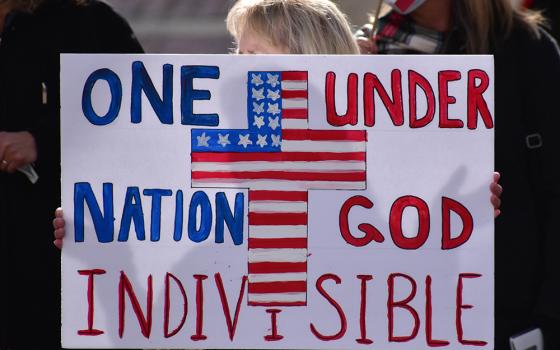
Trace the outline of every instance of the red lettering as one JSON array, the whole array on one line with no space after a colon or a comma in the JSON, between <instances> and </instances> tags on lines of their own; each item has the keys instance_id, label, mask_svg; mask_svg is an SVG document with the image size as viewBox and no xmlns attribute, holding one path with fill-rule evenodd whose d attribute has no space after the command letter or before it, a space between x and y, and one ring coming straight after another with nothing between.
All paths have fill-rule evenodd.
<instances>
[{"instance_id":1,"label":"red lettering","mask_svg":"<svg viewBox=\"0 0 560 350\"><path fill-rule=\"evenodd\" d=\"M326 280L333 280L337 284L341 284L341 279L337 275L331 274L325 274L318 279L316 283L316 287L319 292L336 310L338 314L340 321L341 326L339 331L335 334L331 335L324 335L318 332L316 328L313 324L310 324L310 328L312 333L320 340L325 341L330 341L339 339L343 337L346 332L347 328L347 322L345 314L343 310L339 304L325 291L322 285Z\"/></svg>"},{"instance_id":2,"label":"red lettering","mask_svg":"<svg viewBox=\"0 0 560 350\"><path fill-rule=\"evenodd\" d=\"M209 277L205 275L193 275L197 282L196 301L196 308L197 312L196 321L196 334L191 336L191 340L196 341L206 340L208 338L203 333L203 314L204 296L203 281Z\"/></svg>"},{"instance_id":3,"label":"red lettering","mask_svg":"<svg viewBox=\"0 0 560 350\"><path fill-rule=\"evenodd\" d=\"M363 223L358 226L359 230L365 233L364 237L358 238L352 235L349 228L349 213L353 206L360 206L369 209L373 208L373 203L367 198L363 196L354 196L345 201L339 213L339 226L341 234L345 241L350 244L357 247L361 247L366 245L373 241L380 243L384 241L383 235L372 225Z\"/></svg>"},{"instance_id":4,"label":"red lettering","mask_svg":"<svg viewBox=\"0 0 560 350\"><path fill-rule=\"evenodd\" d=\"M343 115L338 115L336 108L335 90L336 82L336 74L333 72L328 72L326 78L326 90L325 94L326 102L327 120L329 124L333 126L356 125L358 120L358 110L357 112L358 105L357 101L358 97L358 78L357 74L353 73L348 76L347 89L347 112Z\"/></svg>"},{"instance_id":5,"label":"red lettering","mask_svg":"<svg viewBox=\"0 0 560 350\"><path fill-rule=\"evenodd\" d=\"M131 284L123 270L121 273L119 284L119 337L122 338L123 336L125 324L125 291L128 295L130 300L135 314L139 323L143 336L147 338L150 337L152 322L153 293L152 275L149 275L147 281L148 285L146 307L146 317L144 314Z\"/></svg>"},{"instance_id":6,"label":"red lettering","mask_svg":"<svg viewBox=\"0 0 560 350\"><path fill-rule=\"evenodd\" d=\"M88 313L87 318L88 328L85 330L78 330L78 335L89 336L95 336L100 335L104 333L104 331L93 328L94 318L94 275L101 275L106 273L106 271L101 269L94 269L90 270L79 270L78 274L88 276L87 300L88 302Z\"/></svg>"},{"instance_id":7,"label":"red lettering","mask_svg":"<svg viewBox=\"0 0 560 350\"><path fill-rule=\"evenodd\" d=\"M360 302L361 300L360 307L360 338L355 340L358 344L372 344L374 340L367 338L366 316L367 304L367 282L374 278L370 275L357 275L357 278L361 280L361 297Z\"/></svg>"},{"instance_id":8,"label":"red lettering","mask_svg":"<svg viewBox=\"0 0 560 350\"><path fill-rule=\"evenodd\" d=\"M470 238L473 231L473 217L466 207L464 207L461 203L446 197L442 197L442 250L448 250L456 248L467 242ZM463 223L463 227L461 233L455 238L451 238L451 211L455 212L461 219Z\"/></svg>"},{"instance_id":9,"label":"red lettering","mask_svg":"<svg viewBox=\"0 0 560 350\"><path fill-rule=\"evenodd\" d=\"M283 337L282 335L278 334L277 321L277 315L282 311L279 309L268 309L265 311L271 315L271 334L268 335L264 337L265 341L278 341L284 338Z\"/></svg>"},{"instance_id":10,"label":"red lettering","mask_svg":"<svg viewBox=\"0 0 560 350\"><path fill-rule=\"evenodd\" d=\"M169 338L177 334L183 326L186 320L188 312L188 302L186 293L184 288L180 280L176 278L173 274L167 272L165 279L165 285L164 308L164 334L165 338ZM183 312L181 320L179 324L173 331L169 332L170 306L170 280L173 279L178 287L181 293L183 302Z\"/></svg>"},{"instance_id":11,"label":"red lettering","mask_svg":"<svg viewBox=\"0 0 560 350\"><path fill-rule=\"evenodd\" d=\"M450 344L447 340L439 340L433 339L432 334L432 304L431 283L432 281L431 276L428 275L426 278L426 306L425 310L426 316L426 326L425 324L426 339L428 346L433 347L439 347L446 346Z\"/></svg>"},{"instance_id":12,"label":"red lettering","mask_svg":"<svg viewBox=\"0 0 560 350\"><path fill-rule=\"evenodd\" d=\"M428 205L420 198L413 196L404 196L396 200L391 209L390 214L390 223L389 221L390 230L393 241L399 248L412 250L420 248L425 243L428 238L430 229L430 217ZM417 235L411 239L404 236L402 228L402 218L404 210L408 207L413 207L417 209L419 220L419 226Z\"/></svg>"},{"instance_id":13,"label":"red lettering","mask_svg":"<svg viewBox=\"0 0 560 350\"><path fill-rule=\"evenodd\" d=\"M417 288L416 283L413 278L404 274L394 273L389 276L388 281L388 299L387 303L388 311L388 317L389 339L390 342L406 342L415 338L418 333L420 325L420 319L416 310L408 304L415 298ZM394 336L394 309L399 308L407 310L414 318L414 326L410 336ZM412 288L408 297L401 301L394 301L394 296L395 280L397 277L404 278L410 282Z\"/></svg>"},{"instance_id":14,"label":"red lettering","mask_svg":"<svg viewBox=\"0 0 560 350\"><path fill-rule=\"evenodd\" d=\"M242 280L234 317L233 321L232 323L229 305L221 277L219 273L214 274L215 280L219 293L226 322L228 328L228 332L230 340L232 341L235 335L236 327L241 306L244 294L245 287L247 280L247 276L243 276Z\"/></svg>"},{"instance_id":15,"label":"red lettering","mask_svg":"<svg viewBox=\"0 0 560 350\"><path fill-rule=\"evenodd\" d=\"M470 279L479 278L483 276L481 274L467 273L460 274L458 279L457 294L456 317L456 324L458 339L459 342L464 345L479 346L483 346L487 345L487 342L478 340L468 340L464 339L464 332L462 322L462 310L472 309L474 307L471 305L463 304L463 279Z\"/></svg>"},{"instance_id":16,"label":"red lettering","mask_svg":"<svg viewBox=\"0 0 560 350\"><path fill-rule=\"evenodd\" d=\"M404 123L404 119L402 89L402 75L400 70L394 69L391 74L392 100L389 96L386 90L375 74L370 73L366 73L364 77L364 111L365 125L371 127L375 126L375 114L376 110L375 105L375 91L377 91L395 126L402 126Z\"/></svg>"},{"instance_id":17,"label":"red lettering","mask_svg":"<svg viewBox=\"0 0 560 350\"><path fill-rule=\"evenodd\" d=\"M493 120L487 104L483 95L489 87L489 77L485 71L475 69L468 72L468 91L467 93L468 109L467 128L472 129L476 129L477 127L478 114L480 113L481 116L486 128L489 129L493 128ZM479 85L477 85L477 81L481 81Z\"/></svg>"},{"instance_id":18,"label":"red lettering","mask_svg":"<svg viewBox=\"0 0 560 350\"><path fill-rule=\"evenodd\" d=\"M452 96L449 96L449 82L461 80L461 73L458 71L441 71L438 76L439 82L439 128L462 128L464 125L463 121L456 119L450 119L448 114L449 112L449 104L456 104L456 98Z\"/></svg>"},{"instance_id":19,"label":"red lettering","mask_svg":"<svg viewBox=\"0 0 560 350\"><path fill-rule=\"evenodd\" d=\"M409 74L409 108L410 128L422 128L429 124L434 119L436 102L434 92L428 80L416 71L410 69ZM423 91L427 101L427 109L426 113L423 117L418 119L417 112L417 87L420 87Z\"/></svg>"}]
</instances>

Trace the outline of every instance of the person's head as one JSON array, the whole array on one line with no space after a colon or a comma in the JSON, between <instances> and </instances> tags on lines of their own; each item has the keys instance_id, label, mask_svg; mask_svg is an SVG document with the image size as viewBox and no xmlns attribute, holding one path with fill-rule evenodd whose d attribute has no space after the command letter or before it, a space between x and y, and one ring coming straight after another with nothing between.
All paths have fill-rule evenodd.
<instances>
[{"instance_id":1,"label":"person's head","mask_svg":"<svg viewBox=\"0 0 560 350\"><path fill-rule=\"evenodd\" d=\"M23 11L32 11L36 8L42 3L45 1L43 0L0 0L0 6L11 9L15 9Z\"/></svg>"},{"instance_id":2,"label":"person's head","mask_svg":"<svg viewBox=\"0 0 560 350\"><path fill-rule=\"evenodd\" d=\"M359 51L353 37L351 28L346 18L333 2L329 0L238 0L230 10L226 20L228 30L236 41L238 53L273 54L357 54Z\"/></svg>"},{"instance_id":3,"label":"person's head","mask_svg":"<svg viewBox=\"0 0 560 350\"><path fill-rule=\"evenodd\" d=\"M451 10L450 18L453 26L461 29L465 36L465 49L468 54L484 54L489 53L491 47L508 36L516 21L525 25L536 33L537 26L543 23L543 18L538 12L516 9L513 5L511 0L416 0L407 2L392 0L379 0L390 6L396 11L414 17L415 12L426 11L433 12L439 8ZM377 18L382 6L378 6L375 14ZM402 8L403 3L408 6Z\"/></svg>"}]
</instances>

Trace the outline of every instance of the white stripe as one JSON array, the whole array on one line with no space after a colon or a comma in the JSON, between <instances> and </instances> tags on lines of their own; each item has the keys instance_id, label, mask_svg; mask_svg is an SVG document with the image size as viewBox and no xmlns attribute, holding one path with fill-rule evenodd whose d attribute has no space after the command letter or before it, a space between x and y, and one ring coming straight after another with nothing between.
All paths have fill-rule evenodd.
<instances>
[{"instance_id":1,"label":"white stripe","mask_svg":"<svg viewBox=\"0 0 560 350\"><path fill-rule=\"evenodd\" d=\"M280 180L244 180L230 179L226 183L224 179L205 179L203 180L192 180L192 188L248 188L254 190L269 190L273 188L277 190L305 190L318 189L327 190L331 189L340 190L365 190L365 181L362 182L358 181L353 182L337 181L302 181Z\"/></svg>"},{"instance_id":2,"label":"white stripe","mask_svg":"<svg viewBox=\"0 0 560 350\"><path fill-rule=\"evenodd\" d=\"M252 293L248 293L248 300L251 302L306 302L306 293L268 293L262 294Z\"/></svg>"},{"instance_id":3,"label":"white stripe","mask_svg":"<svg viewBox=\"0 0 560 350\"><path fill-rule=\"evenodd\" d=\"M320 171L329 170L333 172L338 171L361 170L365 170L365 161L315 161L311 162L299 161L271 162L261 161L255 162L251 161L245 162L233 162L229 163L219 162L192 162L191 167L192 171L268 171L270 170L285 171L293 170L298 171Z\"/></svg>"},{"instance_id":4,"label":"white stripe","mask_svg":"<svg viewBox=\"0 0 560 350\"><path fill-rule=\"evenodd\" d=\"M249 225L249 238L307 238L307 226L305 225L284 226L262 225L258 226L254 225Z\"/></svg>"},{"instance_id":5,"label":"white stripe","mask_svg":"<svg viewBox=\"0 0 560 350\"><path fill-rule=\"evenodd\" d=\"M250 263L259 262L307 262L307 249L249 249L248 254L248 258Z\"/></svg>"},{"instance_id":6,"label":"white stripe","mask_svg":"<svg viewBox=\"0 0 560 350\"><path fill-rule=\"evenodd\" d=\"M282 118L282 125L283 129L307 129L308 127L308 120L306 119L290 119Z\"/></svg>"},{"instance_id":7,"label":"white stripe","mask_svg":"<svg viewBox=\"0 0 560 350\"><path fill-rule=\"evenodd\" d=\"M250 201L249 212L258 213L303 213L307 212L307 202L290 202L268 201Z\"/></svg>"},{"instance_id":8,"label":"white stripe","mask_svg":"<svg viewBox=\"0 0 560 350\"><path fill-rule=\"evenodd\" d=\"M299 141L283 140L281 147L282 151L291 152L333 152L337 153L348 152L365 152L366 148L366 142L362 141L313 141L307 140Z\"/></svg>"},{"instance_id":9,"label":"white stripe","mask_svg":"<svg viewBox=\"0 0 560 350\"><path fill-rule=\"evenodd\" d=\"M307 281L307 273L265 273L263 274L249 274L248 278L250 283L274 282L295 281Z\"/></svg>"},{"instance_id":10,"label":"white stripe","mask_svg":"<svg viewBox=\"0 0 560 350\"><path fill-rule=\"evenodd\" d=\"M281 83L281 89L284 90L295 91L300 90L307 91L308 87L308 85L307 81L297 81L293 80L291 81L287 80L283 80Z\"/></svg>"},{"instance_id":11,"label":"white stripe","mask_svg":"<svg viewBox=\"0 0 560 350\"><path fill-rule=\"evenodd\" d=\"M308 105L308 103L307 105L308 100L303 98L285 98L283 99L282 100L282 109L307 109Z\"/></svg>"}]
</instances>

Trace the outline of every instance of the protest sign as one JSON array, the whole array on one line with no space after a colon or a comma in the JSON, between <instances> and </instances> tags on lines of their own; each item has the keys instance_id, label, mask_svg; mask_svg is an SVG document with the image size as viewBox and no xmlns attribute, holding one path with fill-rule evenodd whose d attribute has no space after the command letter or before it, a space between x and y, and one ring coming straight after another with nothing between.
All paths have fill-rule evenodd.
<instances>
[{"instance_id":1,"label":"protest sign","mask_svg":"<svg viewBox=\"0 0 560 350\"><path fill-rule=\"evenodd\" d=\"M489 189L493 168L493 59L488 56L361 56L109 55L62 55L61 64L62 199L67 226L62 263L62 337L64 347L185 348L374 349L493 348L493 214Z\"/></svg>"}]
</instances>

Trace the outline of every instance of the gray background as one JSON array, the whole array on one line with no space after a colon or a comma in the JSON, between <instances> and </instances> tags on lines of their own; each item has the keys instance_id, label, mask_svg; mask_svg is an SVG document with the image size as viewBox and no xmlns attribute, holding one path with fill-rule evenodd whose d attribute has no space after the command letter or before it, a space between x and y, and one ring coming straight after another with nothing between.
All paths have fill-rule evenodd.
<instances>
[{"instance_id":1,"label":"gray background","mask_svg":"<svg viewBox=\"0 0 560 350\"><path fill-rule=\"evenodd\" d=\"M128 20L145 49L149 53L228 53L233 46L232 39L227 32L225 24L225 17L234 0L106 0L122 15ZM350 21L357 26L366 22L368 18L368 13L372 13L376 0L339 0L337 2L342 10L349 15Z\"/></svg>"}]
</instances>

